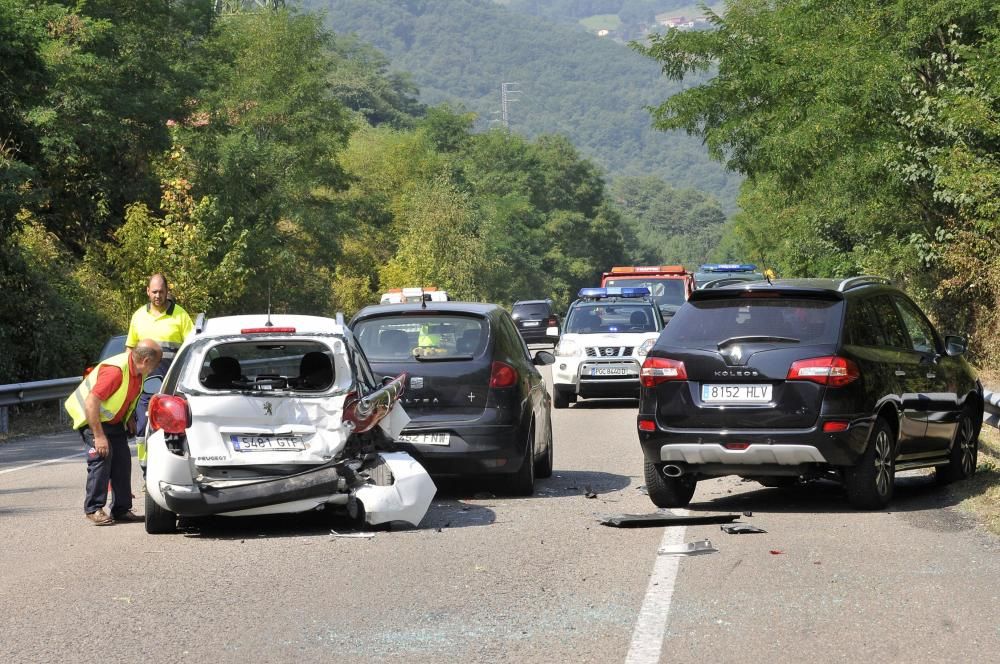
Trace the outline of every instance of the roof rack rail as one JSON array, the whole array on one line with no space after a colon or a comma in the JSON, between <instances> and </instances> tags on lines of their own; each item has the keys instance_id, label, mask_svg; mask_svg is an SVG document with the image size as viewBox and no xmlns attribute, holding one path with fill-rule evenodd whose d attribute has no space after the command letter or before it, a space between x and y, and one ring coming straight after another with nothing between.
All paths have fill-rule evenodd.
<instances>
[{"instance_id":1,"label":"roof rack rail","mask_svg":"<svg viewBox=\"0 0 1000 664\"><path fill-rule=\"evenodd\" d=\"M843 279L839 284L837 290L843 292L855 288L867 285L878 284L888 284L892 283L887 278L873 275L862 275Z\"/></svg>"},{"instance_id":2,"label":"roof rack rail","mask_svg":"<svg viewBox=\"0 0 1000 664\"><path fill-rule=\"evenodd\" d=\"M195 334L200 334L204 329L206 321L206 316L205 311L197 314L194 324L194 330Z\"/></svg>"}]
</instances>

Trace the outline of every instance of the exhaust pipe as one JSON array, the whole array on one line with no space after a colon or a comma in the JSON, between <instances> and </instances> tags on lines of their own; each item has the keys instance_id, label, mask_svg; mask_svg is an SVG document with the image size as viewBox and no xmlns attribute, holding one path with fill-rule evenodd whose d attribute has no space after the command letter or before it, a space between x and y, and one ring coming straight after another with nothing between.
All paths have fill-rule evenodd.
<instances>
[{"instance_id":1,"label":"exhaust pipe","mask_svg":"<svg viewBox=\"0 0 1000 664\"><path fill-rule=\"evenodd\" d=\"M675 477L679 477L684 473L684 469L681 466L673 464L668 464L664 466L662 471L665 476L673 478Z\"/></svg>"}]
</instances>

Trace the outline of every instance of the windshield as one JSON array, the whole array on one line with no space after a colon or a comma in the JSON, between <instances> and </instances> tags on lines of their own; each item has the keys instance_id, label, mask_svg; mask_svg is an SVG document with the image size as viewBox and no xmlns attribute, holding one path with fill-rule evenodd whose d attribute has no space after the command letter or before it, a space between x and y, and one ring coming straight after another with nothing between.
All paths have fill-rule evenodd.
<instances>
[{"instance_id":1,"label":"windshield","mask_svg":"<svg viewBox=\"0 0 1000 664\"><path fill-rule=\"evenodd\" d=\"M648 302L625 303L619 302L586 302L575 305L570 312L565 331L569 333L588 334L603 333L658 332L660 318L655 308Z\"/></svg>"},{"instance_id":2,"label":"windshield","mask_svg":"<svg viewBox=\"0 0 1000 664\"><path fill-rule=\"evenodd\" d=\"M651 278L633 279L616 278L606 279L605 286L610 287L648 287L654 302L658 305L682 305L685 301L685 280L678 278Z\"/></svg>"},{"instance_id":3,"label":"windshield","mask_svg":"<svg viewBox=\"0 0 1000 664\"><path fill-rule=\"evenodd\" d=\"M721 285L728 283L733 283L748 282L764 280L763 274L756 272L699 272L694 275L696 287L700 288L711 282L719 281Z\"/></svg>"},{"instance_id":4,"label":"windshield","mask_svg":"<svg viewBox=\"0 0 1000 664\"><path fill-rule=\"evenodd\" d=\"M365 319L355 325L354 332L369 361L403 361L466 359L482 354L488 340L488 325L485 319L471 316L429 314L425 315L388 316Z\"/></svg>"},{"instance_id":5,"label":"windshield","mask_svg":"<svg viewBox=\"0 0 1000 664\"><path fill-rule=\"evenodd\" d=\"M746 298L692 302L681 308L666 327L662 337L663 343L673 346L695 348L716 348L720 343L735 339L770 338L805 344L831 344L837 342L843 307L840 301L782 297L753 299Z\"/></svg>"}]
</instances>

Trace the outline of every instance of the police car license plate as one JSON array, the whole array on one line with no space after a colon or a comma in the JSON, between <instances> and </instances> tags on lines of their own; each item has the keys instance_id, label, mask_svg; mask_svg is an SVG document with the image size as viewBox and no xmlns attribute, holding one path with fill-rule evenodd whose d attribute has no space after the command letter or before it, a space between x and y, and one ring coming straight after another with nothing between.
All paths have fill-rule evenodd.
<instances>
[{"instance_id":1,"label":"police car license plate","mask_svg":"<svg viewBox=\"0 0 1000 664\"><path fill-rule=\"evenodd\" d=\"M766 403L771 401L772 395L772 385L768 384L702 384L702 401L708 403Z\"/></svg>"},{"instance_id":2,"label":"police car license plate","mask_svg":"<svg viewBox=\"0 0 1000 664\"><path fill-rule=\"evenodd\" d=\"M629 376L631 373L627 367L591 367L590 376Z\"/></svg>"},{"instance_id":3,"label":"police car license plate","mask_svg":"<svg viewBox=\"0 0 1000 664\"><path fill-rule=\"evenodd\" d=\"M305 445L302 436L286 435L255 434L253 435L230 435L230 441L235 451L240 452L274 451L305 450Z\"/></svg>"},{"instance_id":4,"label":"police car license plate","mask_svg":"<svg viewBox=\"0 0 1000 664\"><path fill-rule=\"evenodd\" d=\"M407 434L399 435L398 440L418 444L448 446L450 443L450 433L428 433L426 434Z\"/></svg>"}]
</instances>

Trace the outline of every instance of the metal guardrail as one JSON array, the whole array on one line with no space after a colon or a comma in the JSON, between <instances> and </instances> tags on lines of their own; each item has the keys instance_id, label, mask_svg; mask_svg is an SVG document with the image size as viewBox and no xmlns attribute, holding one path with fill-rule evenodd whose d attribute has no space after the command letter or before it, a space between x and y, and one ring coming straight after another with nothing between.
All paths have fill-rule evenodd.
<instances>
[{"instance_id":1,"label":"metal guardrail","mask_svg":"<svg viewBox=\"0 0 1000 664\"><path fill-rule=\"evenodd\" d=\"M984 388L984 424L992 426L996 428L1000 428L1000 393L989 390Z\"/></svg>"},{"instance_id":2,"label":"metal guardrail","mask_svg":"<svg viewBox=\"0 0 1000 664\"><path fill-rule=\"evenodd\" d=\"M0 433L8 433L9 427L8 406L60 399L69 396L81 382L82 376L66 378L0 385Z\"/></svg>"}]
</instances>

